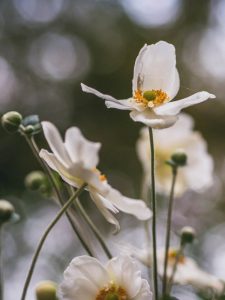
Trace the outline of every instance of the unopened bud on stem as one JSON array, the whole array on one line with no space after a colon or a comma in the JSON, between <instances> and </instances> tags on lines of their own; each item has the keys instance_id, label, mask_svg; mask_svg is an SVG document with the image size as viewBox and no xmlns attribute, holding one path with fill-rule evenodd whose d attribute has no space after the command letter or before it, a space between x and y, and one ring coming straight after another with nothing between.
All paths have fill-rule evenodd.
<instances>
[{"instance_id":1,"label":"unopened bud on stem","mask_svg":"<svg viewBox=\"0 0 225 300\"><path fill-rule=\"evenodd\" d=\"M38 284L35 291L36 293L36 299L39 300L57 300L56 291L57 293L57 286L54 282L50 281L43 281Z\"/></svg>"},{"instance_id":2,"label":"unopened bud on stem","mask_svg":"<svg viewBox=\"0 0 225 300\"><path fill-rule=\"evenodd\" d=\"M186 165L187 163L187 156L185 152L182 150L180 149L176 151L171 155L171 160L176 166L180 166L181 167Z\"/></svg>"},{"instance_id":3,"label":"unopened bud on stem","mask_svg":"<svg viewBox=\"0 0 225 300\"><path fill-rule=\"evenodd\" d=\"M192 227L186 226L187 227L183 227L181 231L181 244L185 244L192 243L194 240L196 236L196 232L195 231Z\"/></svg>"},{"instance_id":4,"label":"unopened bud on stem","mask_svg":"<svg viewBox=\"0 0 225 300\"><path fill-rule=\"evenodd\" d=\"M22 115L19 113L15 111L11 111L6 113L2 116L1 121L2 125L5 130L10 133L14 133L17 132L22 121Z\"/></svg>"},{"instance_id":5,"label":"unopened bud on stem","mask_svg":"<svg viewBox=\"0 0 225 300\"><path fill-rule=\"evenodd\" d=\"M5 200L0 200L0 225L2 225L4 223L8 222L12 219L13 215L15 212L15 210L12 204L9 202Z\"/></svg>"}]
</instances>

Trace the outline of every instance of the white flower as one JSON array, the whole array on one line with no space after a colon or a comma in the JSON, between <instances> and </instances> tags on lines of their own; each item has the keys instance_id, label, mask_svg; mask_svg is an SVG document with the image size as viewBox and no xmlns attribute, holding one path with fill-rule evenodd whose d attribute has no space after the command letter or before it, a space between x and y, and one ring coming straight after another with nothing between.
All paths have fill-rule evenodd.
<instances>
[{"instance_id":1,"label":"white flower","mask_svg":"<svg viewBox=\"0 0 225 300\"><path fill-rule=\"evenodd\" d=\"M58 172L62 179L74 187L79 188L83 183L87 183L87 188L93 201L108 222L115 225L118 232L119 228L119 224L118 222L111 212L115 213L119 210L135 216L141 220L148 220L151 216L151 211L142 200L131 199L124 196L119 192L111 187L107 182L106 176L100 173L100 172L96 167L99 160L98 154L101 144L91 142L85 139L78 128L72 127L67 130L65 136L65 141L64 143L56 127L51 122L42 122L42 125L45 137L53 153L50 153L46 150L42 149L39 155L45 160L49 167Z\"/></svg>"},{"instance_id":2,"label":"white flower","mask_svg":"<svg viewBox=\"0 0 225 300\"><path fill-rule=\"evenodd\" d=\"M224 292L225 286L224 282L218 278L206 272L200 268L196 262L192 258L182 255L181 255L178 262L176 271L173 282L176 284L185 285L190 285L200 291L211 290L216 294L220 295ZM151 267L153 262L152 260L153 256L152 255L147 248L139 249L131 245L125 245L122 250L123 252L136 258L144 264ZM169 279L172 274L173 268L178 250L171 248L170 247L169 254L167 273ZM158 273L160 277L163 277L164 267L164 259L165 251L163 247L157 251Z\"/></svg>"},{"instance_id":3,"label":"white flower","mask_svg":"<svg viewBox=\"0 0 225 300\"><path fill-rule=\"evenodd\" d=\"M159 193L168 194L171 187L171 168L165 163L177 149L182 149L187 156L187 166L179 168L175 189L175 195L177 196L183 194L188 189L195 190L193 191L201 192L212 185L213 181L213 161L207 150L207 145L200 133L196 131L193 131L193 119L186 114L181 114L176 124L169 128L161 131L155 131L154 140L155 138L156 178L157 190ZM148 128L146 127L141 129L139 138L137 142L137 152L143 168L144 174L144 181L146 185L150 185L150 164L148 163L150 155L149 137Z\"/></svg>"},{"instance_id":4,"label":"white flower","mask_svg":"<svg viewBox=\"0 0 225 300\"><path fill-rule=\"evenodd\" d=\"M165 128L174 124L180 111L184 108L203 102L210 98L215 98L215 96L205 91L199 92L181 100L170 102L176 95L180 87L179 76L176 66L176 60L175 49L173 45L163 41L159 41L158 43L151 45L145 45L140 51L135 62L133 79L132 84L132 90L133 94L131 98L123 100L118 100L108 95L103 94L94 89L82 84L81 85L83 92L92 93L106 101L105 103L108 108L116 108L122 110L130 110L130 117L135 121L141 122L149 127L156 128Z\"/></svg>"},{"instance_id":5,"label":"white flower","mask_svg":"<svg viewBox=\"0 0 225 300\"><path fill-rule=\"evenodd\" d=\"M64 280L60 286L60 290L63 300L105 300L109 299L128 300L151 300L152 298L148 282L144 279L141 278L141 274L135 262L128 256L116 257L112 259L104 266L97 259L86 256L82 256L74 259L72 261L64 273Z\"/></svg>"}]
</instances>

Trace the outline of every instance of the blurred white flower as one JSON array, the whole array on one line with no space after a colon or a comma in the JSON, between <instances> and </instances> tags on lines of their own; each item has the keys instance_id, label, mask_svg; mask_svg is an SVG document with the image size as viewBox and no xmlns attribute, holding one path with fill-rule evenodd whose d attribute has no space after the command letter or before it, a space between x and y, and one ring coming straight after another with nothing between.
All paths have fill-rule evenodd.
<instances>
[{"instance_id":1,"label":"blurred white flower","mask_svg":"<svg viewBox=\"0 0 225 300\"><path fill-rule=\"evenodd\" d=\"M162 131L155 131L155 138L156 178L157 190L159 193L166 194L170 191L171 185L171 167L166 164L165 161L170 159L171 155L177 150L182 149L187 155L187 164L185 167L179 168L175 189L175 195L177 196L183 194L186 190L190 189L194 191L201 192L212 185L213 181L213 162L212 157L208 154L206 143L200 133L193 130L194 121L188 114L181 114L176 124L169 128ZM148 187L150 184L150 166L149 162L150 154L149 137L148 128L146 127L141 129L139 138L137 142L137 153L142 165L144 173L144 182Z\"/></svg>"},{"instance_id":2,"label":"blurred white flower","mask_svg":"<svg viewBox=\"0 0 225 300\"><path fill-rule=\"evenodd\" d=\"M92 300L115 299L121 299L126 300L130 299L135 300L151 300L152 298L148 282L144 279L141 278L141 273L133 259L127 256L116 257L112 259L104 266L97 259L87 256L81 256L72 260L72 261L64 273L64 280L60 287L60 292L63 300Z\"/></svg>"},{"instance_id":3,"label":"blurred white flower","mask_svg":"<svg viewBox=\"0 0 225 300\"><path fill-rule=\"evenodd\" d=\"M139 53L134 66L134 72L132 84L133 94L131 98L123 100L118 100L108 95L103 94L94 89L82 84L81 85L83 92L92 93L106 101L105 103L108 108L116 108L122 110L130 110L130 117L135 121L141 122L150 127L155 128L164 128L169 127L174 124L177 120L179 112L184 108L194 105L215 97L215 96L204 91L193 94L193 95L178 101L170 102L176 95L180 86L179 75L176 66L176 60L175 49L173 45L163 41L159 41L158 43L150 45L145 44Z\"/></svg>"},{"instance_id":4,"label":"blurred white flower","mask_svg":"<svg viewBox=\"0 0 225 300\"><path fill-rule=\"evenodd\" d=\"M64 143L56 127L51 122L42 122L42 125L45 137L53 153L49 153L47 150L43 149L40 151L40 155L52 169L59 173L63 180L74 187L79 188L84 183L88 184L87 188L92 199L100 211L109 223L114 224L117 230L119 230L119 224L118 222L111 212L115 213L119 210L135 216L141 220L148 220L151 216L151 211L142 200L132 199L124 196L119 192L108 184L106 177L96 167L99 161L99 157L98 154L101 144L91 142L84 138L79 129L75 127L72 127L67 130L65 136L65 141Z\"/></svg>"},{"instance_id":5,"label":"blurred white flower","mask_svg":"<svg viewBox=\"0 0 225 300\"><path fill-rule=\"evenodd\" d=\"M224 291L225 287L225 283L217 277L210 274L201 269L195 261L195 260L182 254L179 258L173 282L180 285L189 285L193 286L196 290L202 291L211 290L218 295L221 295ZM122 247L122 252L132 256L140 261L148 267L152 265L152 255L147 248L140 249L135 247L131 245L127 245ZM178 251L178 250L170 247L169 254L167 273L168 278L170 278L172 274L174 265ZM164 259L165 251L163 247L157 251L158 271L159 276L163 277L164 267Z\"/></svg>"}]
</instances>

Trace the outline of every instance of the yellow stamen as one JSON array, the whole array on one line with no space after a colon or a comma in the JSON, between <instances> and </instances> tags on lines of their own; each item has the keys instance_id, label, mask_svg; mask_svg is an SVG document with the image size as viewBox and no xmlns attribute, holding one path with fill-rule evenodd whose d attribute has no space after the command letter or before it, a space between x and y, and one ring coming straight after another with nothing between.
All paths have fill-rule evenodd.
<instances>
[{"instance_id":1,"label":"yellow stamen","mask_svg":"<svg viewBox=\"0 0 225 300\"><path fill-rule=\"evenodd\" d=\"M150 107L151 108L157 106L158 106L169 101L169 96L165 92L160 89L161 90L152 90L146 91L144 92L139 89L137 89L134 93L133 99L134 98L137 104L138 103L142 104L146 107Z\"/></svg>"},{"instance_id":2,"label":"yellow stamen","mask_svg":"<svg viewBox=\"0 0 225 300\"><path fill-rule=\"evenodd\" d=\"M95 300L129 300L127 293L124 288L123 288L119 286L117 287L114 283L110 283L110 284L106 286L102 289L99 291L98 295L97 295Z\"/></svg>"},{"instance_id":3,"label":"yellow stamen","mask_svg":"<svg viewBox=\"0 0 225 300\"><path fill-rule=\"evenodd\" d=\"M102 181L102 182L107 180L107 179L106 175L102 174L97 168L94 168L93 171L99 175L99 180Z\"/></svg>"},{"instance_id":4,"label":"yellow stamen","mask_svg":"<svg viewBox=\"0 0 225 300\"><path fill-rule=\"evenodd\" d=\"M168 253L169 261L169 263L174 264L175 261L178 254L178 251L174 249L170 249ZM178 263L183 264L184 264L186 259L185 258L183 255L180 255L179 258Z\"/></svg>"}]
</instances>

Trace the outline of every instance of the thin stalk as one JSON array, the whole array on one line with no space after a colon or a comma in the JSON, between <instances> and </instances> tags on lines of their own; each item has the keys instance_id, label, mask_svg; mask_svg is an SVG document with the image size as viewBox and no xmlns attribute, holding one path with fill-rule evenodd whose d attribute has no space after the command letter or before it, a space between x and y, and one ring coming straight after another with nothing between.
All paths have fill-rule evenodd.
<instances>
[{"instance_id":1,"label":"thin stalk","mask_svg":"<svg viewBox=\"0 0 225 300\"><path fill-rule=\"evenodd\" d=\"M151 200L153 216L152 219L152 234L153 254L153 276L154 292L154 296L155 300L158 300L158 291L157 264L157 249L156 230L156 203L155 184L155 163L154 144L153 131L151 127L149 127L150 148L151 152Z\"/></svg>"},{"instance_id":2,"label":"thin stalk","mask_svg":"<svg viewBox=\"0 0 225 300\"><path fill-rule=\"evenodd\" d=\"M2 241L2 237L3 233L2 230L2 225L0 225L0 300L3 300L4 287L3 278L3 268L2 253L2 245L3 245Z\"/></svg>"},{"instance_id":3,"label":"thin stalk","mask_svg":"<svg viewBox=\"0 0 225 300\"><path fill-rule=\"evenodd\" d=\"M88 215L85 210L83 206L79 200L80 199L76 198L76 202L77 206L79 209L81 213L81 214L93 232L95 236L101 245L107 256L110 260L112 257L112 255L105 242L103 237L102 237L101 233L95 225L94 223Z\"/></svg>"},{"instance_id":4,"label":"thin stalk","mask_svg":"<svg viewBox=\"0 0 225 300\"><path fill-rule=\"evenodd\" d=\"M166 292L169 296L171 290L174 278L177 268L178 263L180 258L183 254L185 244L181 244L177 254L176 257L175 263L174 263L172 272L170 277L168 281L168 284Z\"/></svg>"},{"instance_id":5,"label":"thin stalk","mask_svg":"<svg viewBox=\"0 0 225 300\"><path fill-rule=\"evenodd\" d=\"M172 216L173 207L174 199L174 192L177 174L177 168L178 167L174 166L172 168L172 183L170 192L169 203L167 218L167 226L165 248L164 265L164 269L162 287L162 294L164 298L166 296L167 286L167 275L168 259L168 255L170 243L171 226Z\"/></svg>"},{"instance_id":6,"label":"thin stalk","mask_svg":"<svg viewBox=\"0 0 225 300\"><path fill-rule=\"evenodd\" d=\"M23 128L22 126L21 131L21 132L30 148L32 152L41 166L48 177L50 181L57 196L59 202L62 207L64 205L64 201L59 189L58 188L53 175L50 169L43 161L40 157L39 154L39 150L37 145L33 137L29 137L25 134L23 132ZM68 212L66 212L66 216L73 230L84 248L90 256L94 257L94 255L88 244L87 244L85 240L82 236L77 228Z\"/></svg>"},{"instance_id":7,"label":"thin stalk","mask_svg":"<svg viewBox=\"0 0 225 300\"><path fill-rule=\"evenodd\" d=\"M56 216L53 220L48 226L45 231L38 245L33 257L27 276L25 282L21 298L21 300L25 300L25 299L27 292L32 276L35 266L41 250L45 241L48 236L48 235L52 229L59 220L64 213L78 196L80 195L85 188L87 184L83 184L69 199L60 210Z\"/></svg>"}]
</instances>

